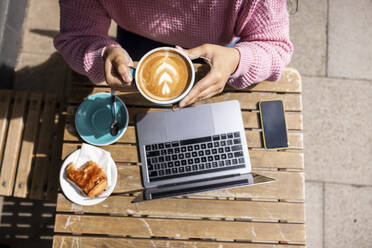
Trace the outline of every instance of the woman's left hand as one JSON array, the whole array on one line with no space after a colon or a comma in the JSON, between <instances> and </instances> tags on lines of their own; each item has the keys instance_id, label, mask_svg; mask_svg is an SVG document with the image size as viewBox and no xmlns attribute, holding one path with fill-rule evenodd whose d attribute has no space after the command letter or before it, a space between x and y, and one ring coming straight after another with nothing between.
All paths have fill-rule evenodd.
<instances>
[{"instance_id":1,"label":"woman's left hand","mask_svg":"<svg viewBox=\"0 0 372 248\"><path fill-rule=\"evenodd\" d=\"M203 45L187 50L183 49L178 46L176 48L181 50L186 53L189 57L191 59L203 58L211 67L211 68L207 75L197 83L186 97L177 104L173 105L173 110L176 110L192 104L198 101L209 98L217 94L222 92L230 75L234 73L240 61L240 52L235 48L229 48L217 45L209 44L203 44Z\"/></svg>"}]
</instances>

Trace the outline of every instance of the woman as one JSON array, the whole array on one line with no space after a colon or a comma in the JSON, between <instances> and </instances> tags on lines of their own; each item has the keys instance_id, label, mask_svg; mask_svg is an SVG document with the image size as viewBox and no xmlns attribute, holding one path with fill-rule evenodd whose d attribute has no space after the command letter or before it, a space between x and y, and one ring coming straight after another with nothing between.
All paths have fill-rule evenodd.
<instances>
[{"instance_id":1,"label":"woman","mask_svg":"<svg viewBox=\"0 0 372 248\"><path fill-rule=\"evenodd\" d=\"M130 85L133 80L129 72L129 67L133 62L130 54L107 35L112 18L131 38L132 34L169 45L178 45L178 49L183 49L191 59L202 58L212 66L210 72L196 84L190 93L175 108L181 108L202 99L208 98L221 92L227 83L236 88L244 88L252 84L265 80L275 81L279 78L282 70L289 62L292 54L293 48L289 38L289 23L285 0L172 0L145 0L141 1L131 0L60 0L61 16L60 34L54 39L55 46L72 68L78 72L87 76L94 84L106 80L110 87L118 89ZM239 41L231 47L225 47L238 37ZM135 51L137 47L133 47L127 50ZM123 43L125 47L125 35Z\"/></svg>"}]
</instances>

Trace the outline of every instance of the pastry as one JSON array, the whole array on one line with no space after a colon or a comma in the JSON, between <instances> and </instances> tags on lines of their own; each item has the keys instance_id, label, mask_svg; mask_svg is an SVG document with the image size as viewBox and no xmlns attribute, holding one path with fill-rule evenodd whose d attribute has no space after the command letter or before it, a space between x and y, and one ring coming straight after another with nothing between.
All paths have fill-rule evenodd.
<instances>
[{"instance_id":1,"label":"pastry","mask_svg":"<svg viewBox=\"0 0 372 248\"><path fill-rule=\"evenodd\" d=\"M87 196L91 198L98 196L105 190L108 184L106 175L102 168L96 163L92 161L88 161L87 163L83 165L81 169L76 169L74 163L71 162L66 168L66 172L67 178L76 184Z\"/></svg>"}]
</instances>

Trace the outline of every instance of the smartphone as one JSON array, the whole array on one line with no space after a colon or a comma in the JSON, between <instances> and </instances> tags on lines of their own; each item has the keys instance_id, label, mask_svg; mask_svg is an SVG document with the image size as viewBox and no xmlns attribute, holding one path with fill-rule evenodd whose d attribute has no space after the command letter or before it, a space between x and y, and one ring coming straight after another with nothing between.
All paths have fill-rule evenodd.
<instances>
[{"instance_id":1,"label":"smartphone","mask_svg":"<svg viewBox=\"0 0 372 248\"><path fill-rule=\"evenodd\" d=\"M286 124L284 112L284 106L282 100L275 100L271 101L260 101L259 106L260 116L261 122L264 145L265 149L283 149L288 148L288 140Z\"/></svg>"}]
</instances>

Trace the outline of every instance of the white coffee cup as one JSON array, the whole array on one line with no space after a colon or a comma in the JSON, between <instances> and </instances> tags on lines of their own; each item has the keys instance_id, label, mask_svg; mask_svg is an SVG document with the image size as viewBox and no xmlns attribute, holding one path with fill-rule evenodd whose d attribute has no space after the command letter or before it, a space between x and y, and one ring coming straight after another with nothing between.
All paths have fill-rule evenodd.
<instances>
[{"instance_id":1,"label":"white coffee cup","mask_svg":"<svg viewBox=\"0 0 372 248\"><path fill-rule=\"evenodd\" d=\"M140 60L135 70L131 69L132 76L134 74L135 81L137 88L143 97L152 102L157 104L164 105L173 104L178 102L182 100L191 90L194 84L195 78L195 70L192 62L188 56L182 51L172 47L160 47L150 51L143 56ZM188 82L184 83L185 78L180 80L185 84L185 88L182 89L182 94L178 95L174 98L165 100L160 100L155 97L151 97L149 93L142 89L141 83L141 75L140 77L141 70L141 66L145 63L149 63L149 61L145 62L150 56L159 51L163 51L166 53L170 52L176 54L175 57L178 55L182 57L184 63L186 63L187 68L187 72L184 70L182 70L183 75L187 73L187 81ZM174 68L172 70L172 65L168 64L164 66L168 67L168 72L160 72L157 76L161 77L160 78L158 83L160 87L156 89L158 90L162 89L163 94L165 90L165 94L169 93L171 84L167 81L163 82L162 79L171 79L170 72L176 72ZM185 77L180 74L178 78ZM159 66L159 67L163 66L164 63ZM177 77L175 74L172 76Z\"/></svg>"}]
</instances>

